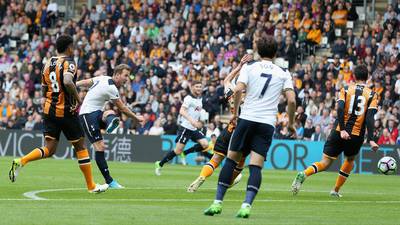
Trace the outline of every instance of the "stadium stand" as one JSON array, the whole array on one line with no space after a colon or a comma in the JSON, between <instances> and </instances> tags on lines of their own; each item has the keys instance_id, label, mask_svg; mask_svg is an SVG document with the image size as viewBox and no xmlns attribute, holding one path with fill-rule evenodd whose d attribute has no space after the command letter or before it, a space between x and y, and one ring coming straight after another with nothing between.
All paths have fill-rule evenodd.
<instances>
[{"instance_id":1,"label":"stadium stand","mask_svg":"<svg viewBox=\"0 0 400 225\"><path fill-rule=\"evenodd\" d=\"M360 15L356 5L346 1L287 0L257 1L225 0L195 1L159 1L155 0L141 1L106 1L90 8L84 5L76 18L66 19L64 6L58 6L56 2L17 0L0 0L0 129L41 130L41 69L45 61L55 54L54 42L57 36L63 33L71 34L75 41L74 59L78 66L78 74L81 79L106 74L110 75L117 64L126 63L133 68L130 83L120 90L122 97L135 112L144 115L146 122L142 125L135 125L123 115L118 133L149 134L176 134L178 113L190 81L194 79L201 79L204 86L204 117L208 124L204 128L209 136L219 133L223 126L223 115L228 113L227 105L223 100L223 78L235 67L246 52L256 52L253 43L264 33L275 36L279 46L278 56L286 61L292 73L298 100L296 128L299 139L312 140L324 140L332 129L335 116L335 99L339 89L353 82L352 69L356 64L367 64L370 74L369 84L379 95L379 110L375 124L376 130L374 135L379 144L389 144L400 143L398 135L400 96L400 29L400 9L397 0L382 13L377 13L373 21L365 22L365 14ZM278 121L276 125L276 138L289 138L287 126L286 100L282 97L279 107Z\"/></svg>"}]
</instances>

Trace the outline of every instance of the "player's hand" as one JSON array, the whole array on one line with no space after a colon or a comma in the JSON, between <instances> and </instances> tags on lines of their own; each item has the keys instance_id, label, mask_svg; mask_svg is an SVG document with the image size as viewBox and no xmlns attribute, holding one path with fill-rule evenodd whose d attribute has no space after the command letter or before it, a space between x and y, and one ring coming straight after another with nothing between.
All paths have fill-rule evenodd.
<instances>
[{"instance_id":1,"label":"player's hand","mask_svg":"<svg viewBox=\"0 0 400 225\"><path fill-rule=\"evenodd\" d=\"M371 140L370 142L369 140L370 146L371 144L371 148L374 152L378 151L379 147L379 146L376 142Z\"/></svg>"},{"instance_id":2,"label":"player's hand","mask_svg":"<svg viewBox=\"0 0 400 225\"><path fill-rule=\"evenodd\" d=\"M238 116L236 114L232 114L230 121L236 128Z\"/></svg>"},{"instance_id":3,"label":"player's hand","mask_svg":"<svg viewBox=\"0 0 400 225\"><path fill-rule=\"evenodd\" d=\"M340 130L340 135L342 139L346 140L350 140L351 138L347 131L343 130L341 132Z\"/></svg>"},{"instance_id":4,"label":"player's hand","mask_svg":"<svg viewBox=\"0 0 400 225\"><path fill-rule=\"evenodd\" d=\"M290 138L295 139L297 138L297 134L296 129L294 126L295 125L289 125L288 128Z\"/></svg>"},{"instance_id":5,"label":"player's hand","mask_svg":"<svg viewBox=\"0 0 400 225\"><path fill-rule=\"evenodd\" d=\"M245 54L242 58L240 62L240 65L243 65L252 60L253 60L253 55L249 54Z\"/></svg>"},{"instance_id":6,"label":"player's hand","mask_svg":"<svg viewBox=\"0 0 400 225\"><path fill-rule=\"evenodd\" d=\"M203 125L200 121L193 121L191 122L192 126L193 126L198 129L200 129L204 126Z\"/></svg>"},{"instance_id":7,"label":"player's hand","mask_svg":"<svg viewBox=\"0 0 400 225\"><path fill-rule=\"evenodd\" d=\"M77 113L80 106L81 105L80 101L74 101L71 106L70 111L70 112L74 114Z\"/></svg>"},{"instance_id":8,"label":"player's hand","mask_svg":"<svg viewBox=\"0 0 400 225\"><path fill-rule=\"evenodd\" d=\"M144 117L140 115L136 115L136 120L139 124L140 123L144 122Z\"/></svg>"}]
</instances>

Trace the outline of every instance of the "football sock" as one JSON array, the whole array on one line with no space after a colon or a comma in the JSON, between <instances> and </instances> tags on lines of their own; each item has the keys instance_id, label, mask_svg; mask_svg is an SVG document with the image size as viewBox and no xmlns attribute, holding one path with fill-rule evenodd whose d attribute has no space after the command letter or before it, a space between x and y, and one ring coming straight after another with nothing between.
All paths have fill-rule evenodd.
<instances>
[{"instance_id":1,"label":"football sock","mask_svg":"<svg viewBox=\"0 0 400 225\"><path fill-rule=\"evenodd\" d=\"M45 158L49 156L49 151L47 147L39 147L41 148L36 148L26 155L21 158L21 162L22 166L26 165L28 162L36 160L43 158Z\"/></svg>"},{"instance_id":2,"label":"football sock","mask_svg":"<svg viewBox=\"0 0 400 225\"><path fill-rule=\"evenodd\" d=\"M323 164L319 162L315 162L314 164L310 166L305 170L304 171L304 172L306 176L310 176L314 174L325 170L325 168Z\"/></svg>"},{"instance_id":3,"label":"football sock","mask_svg":"<svg viewBox=\"0 0 400 225\"><path fill-rule=\"evenodd\" d=\"M183 152L185 156L186 155L187 155L194 152L200 152L204 150L200 144L195 144L195 145L188 149Z\"/></svg>"},{"instance_id":4,"label":"football sock","mask_svg":"<svg viewBox=\"0 0 400 225\"><path fill-rule=\"evenodd\" d=\"M250 172L247 185L246 197L244 203L247 203L251 205L257 194L260 187L262 178L262 174L261 172L262 168L258 166L254 165L249 165L249 170Z\"/></svg>"},{"instance_id":5,"label":"football sock","mask_svg":"<svg viewBox=\"0 0 400 225\"><path fill-rule=\"evenodd\" d=\"M204 165L201 171L200 176L203 177L207 178L208 177L212 175L214 171L219 165L220 164L216 162L212 159Z\"/></svg>"},{"instance_id":6,"label":"football sock","mask_svg":"<svg viewBox=\"0 0 400 225\"><path fill-rule=\"evenodd\" d=\"M106 122L107 126L111 123L113 119L117 117L115 114L111 114L106 117Z\"/></svg>"},{"instance_id":7,"label":"football sock","mask_svg":"<svg viewBox=\"0 0 400 225\"><path fill-rule=\"evenodd\" d=\"M102 151L96 151L95 153L95 157L96 163L105 180L106 183L109 184L113 181L113 179L110 175L110 172L109 172L107 163L105 157L105 153Z\"/></svg>"},{"instance_id":8,"label":"football sock","mask_svg":"<svg viewBox=\"0 0 400 225\"><path fill-rule=\"evenodd\" d=\"M214 155L208 152L202 152L202 154L210 160L213 156Z\"/></svg>"},{"instance_id":9,"label":"football sock","mask_svg":"<svg viewBox=\"0 0 400 225\"><path fill-rule=\"evenodd\" d=\"M243 167L240 166L240 162L235 168L233 172L232 178L231 181L230 185L231 183L232 185L234 181L238 175L242 172L243 168Z\"/></svg>"},{"instance_id":10,"label":"football sock","mask_svg":"<svg viewBox=\"0 0 400 225\"><path fill-rule=\"evenodd\" d=\"M80 151L77 151L76 153L80 169L84 175L86 182L88 190L91 190L95 188L95 184L92 176L91 165L88 149L84 149Z\"/></svg>"},{"instance_id":11,"label":"football sock","mask_svg":"<svg viewBox=\"0 0 400 225\"><path fill-rule=\"evenodd\" d=\"M345 182L353 168L354 164L354 161L351 161L345 160L340 169L339 174L336 181L335 187L334 191L335 190L337 193L341 187Z\"/></svg>"},{"instance_id":12,"label":"football sock","mask_svg":"<svg viewBox=\"0 0 400 225\"><path fill-rule=\"evenodd\" d=\"M219 178L218 180L217 191L215 200L220 201L222 201L226 192L227 189L229 188L231 179L232 179L233 171L237 164L236 162L229 158L226 158L226 160L220 172Z\"/></svg>"},{"instance_id":13,"label":"football sock","mask_svg":"<svg viewBox=\"0 0 400 225\"><path fill-rule=\"evenodd\" d=\"M173 150L169 152L168 152L164 158L163 158L160 162L159 164L162 168L164 164L169 161L173 159L176 155L176 154Z\"/></svg>"}]
</instances>

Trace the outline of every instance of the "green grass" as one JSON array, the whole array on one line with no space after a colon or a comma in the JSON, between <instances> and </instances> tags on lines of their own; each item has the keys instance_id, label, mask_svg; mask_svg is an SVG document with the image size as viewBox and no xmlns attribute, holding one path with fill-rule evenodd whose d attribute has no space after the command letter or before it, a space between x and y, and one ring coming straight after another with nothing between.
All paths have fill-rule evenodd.
<instances>
[{"instance_id":1,"label":"green grass","mask_svg":"<svg viewBox=\"0 0 400 225\"><path fill-rule=\"evenodd\" d=\"M229 225L238 224L305 224L309 225L334 224L346 225L353 224L367 225L400 224L400 176L368 175L352 175L342 190L343 198L339 200L331 198L328 194L336 180L337 173L324 173L316 175L307 180L298 196L293 197L289 191L295 172L264 170L261 189L256 199L249 219L238 219L234 217L243 200L248 171L245 169L243 180L235 187L228 191L225 200L222 214L211 217L204 216L201 212L211 204L215 194L216 182L219 170L206 181L197 193L187 193L186 188L198 175L201 167L187 167L171 165L166 165L160 178L154 175L153 164L139 163L109 163L112 174L119 182L129 188L122 190L110 190L105 193L93 195L86 192L84 182L76 161L49 159L31 163L25 167L15 183L10 183L8 179L8 171L11 164L11 158L0 158L0 179L0 200L1 224L136 224L178 225L183 224ZM66 189L67 187L75 189L39 193L38 196L49 200L30 200L23 196L24 192L49 189ZM103 182L97 167L92 164L96 182Z\"/></svg>"}]
</instances>

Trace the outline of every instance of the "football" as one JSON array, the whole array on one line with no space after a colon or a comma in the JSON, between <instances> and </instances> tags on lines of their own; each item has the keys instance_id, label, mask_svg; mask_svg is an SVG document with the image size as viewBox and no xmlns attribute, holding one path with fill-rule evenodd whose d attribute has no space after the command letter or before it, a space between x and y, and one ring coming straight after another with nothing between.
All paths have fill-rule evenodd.
<instances>
[{"instance_id":1,"label":"football","mask_svg":"<svg viewBox=\"0 0 400 225\"><path fill-rule=\"evenodd\" d=\"M383 174L388 175L393 174L395 173L397 168L397 164L394 158L388 156L384 156L386 157L381 158L378 163L378 171Z\"/></svg>"}]
</instances>

